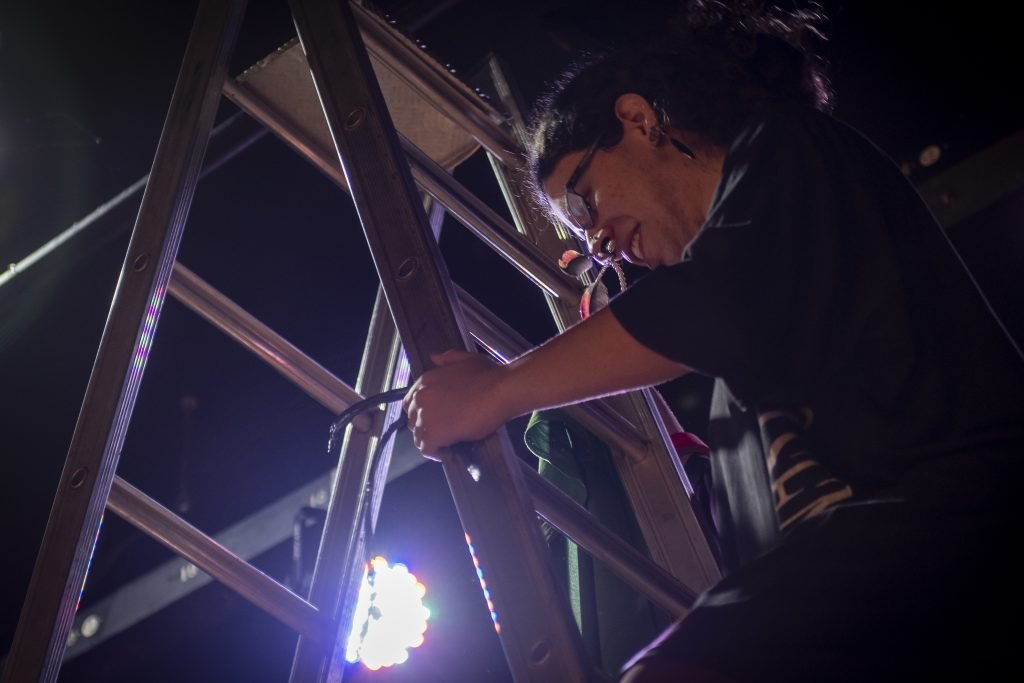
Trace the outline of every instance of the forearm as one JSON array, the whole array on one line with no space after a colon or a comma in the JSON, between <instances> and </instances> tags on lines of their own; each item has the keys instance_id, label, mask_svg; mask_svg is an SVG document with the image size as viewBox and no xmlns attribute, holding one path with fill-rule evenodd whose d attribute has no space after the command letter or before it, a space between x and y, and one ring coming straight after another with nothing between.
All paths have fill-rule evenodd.
<instances>
[{"instance_id":1,"label":"forearm","mask_svg":"<svg viewBox=\"0 0 1024 683\"><path fill-rule=\"evenodd\" d=\"M635 340L606 309L504 367L484 355L453 350L432 357L438 367L425 373L415 381L406 396L404 404L417 447L429 457L452 443L477 440L485 437L510 419L536 410L560 406L663 382L685 373L687 368L652 351Z\"/></svg>"},{"instance_id":2,"label":"forearm","mask_svg":"<svg viewBox=\"0 0 1024 683\"><path fill-rule=\"evenodd\" d=\"M610 310L604 309L586 320L517 359L505 367L501 390L513 416L649 386L673 379L687 372L688 368L651 350L632 337L619 323Z\"/></svg>"}]
</instances>

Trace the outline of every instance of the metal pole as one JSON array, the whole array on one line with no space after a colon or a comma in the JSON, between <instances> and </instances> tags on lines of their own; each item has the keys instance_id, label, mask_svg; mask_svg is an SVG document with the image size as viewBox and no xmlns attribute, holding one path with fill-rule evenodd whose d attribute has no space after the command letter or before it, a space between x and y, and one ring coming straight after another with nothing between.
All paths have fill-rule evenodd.
<instances>
[{"instance_id":1,"label":"metal pole","mask_svg":"<svg viewBox=\"0 0 1024 683\"><path fill-rule=\"evenodd\" d=\"M179 554L255 605L306 636L316 639L330 638L332 630L331 624L315 607L220 544L121 478L115 476L107 504L108 508L120 517L173 551Z\"/></svg>"},{"instance_id":2,"label":"metal pole","mask_svg":"<svg viewBox=\"0 0 1024 683\"><path fill-rule=\"evenodd\" d=\"M205 0L199 7L151 172L82 407L20 617L4 680L21 683L55 680L108 495L164 299L171 272L219 101L229 55L233 51L244 9L244 0Z\"/></svg>"},{"instance_id":3,"label":"metal pole","mask_svg":"<svg viewBox=\"0 0 1024 683\"><path fill-rule=\"evenodd\" d=\"M147 174L99 206L88 214L17 262L10 264L6 270L0 273L0 287L8 283L77 235L97 222L145 187L151 175ZM233 135L236 139L231 141L227 149L217 154L214 150L210 150L212 156L204 162L200 176L200 180L232 159L269 132L265 127L254 131L244 130L241 136ZM215 128L211 134L211 145L218 134L225 131L242 117L242 113L238 112Z\"/></svg>"},{"instance_id":4,"label":"metal pole","mask_svg":"<svg viewBox=\"0 0 1024 683\"><path fill-rule=\"evenodd\" d=\"M470 348L470 339L455 308L455 294L417 198L415 188L348 4L309 0L291 0L292 13L370 248L414 374L430 367L429 353L452 348ZM488 586L493 617L514 676L519 681L585 681L588 670L579 636L565 597L556 588L519 466L503 429L483 442L455 447L451 458L443 465L458 510Z\"/></svg>"},{"instance_id":5,"label":"metal pole","mask_svg":"<svg viewBox=\"0 0 1024 683\"><path fill-rule=\"evenodd\" d=\"M330 643L315 643L300 637L293 662L289 683L312 683L326 678L334 683L340 682L344 672L344 651L357 602L367 556L368 533L374 531L389 469L393 442L385 444L375 461L372 456L378 441L348 428L345 434L310 591L310 599L339 623L339 636ZM407 366L402 359L400 342L384 296L384 289L380 287L374 306L357 382L357 390L363 393L376 394L406 383ZM429 200L431 229L439 237L445 213L439 206ZM398 405L386 406L382 422L388 424L398 416Z\"/></svg>"},{"instance_id":6,"label":"metal pole","mask_svg":"<svg viewBox=\"0 0 1024 683\"><path fill-rule=\"evenodd\" d=\"M333 643L318 643L299 638L289 679L291 683L311 683L325 679L340 681L343 671L347 629L351 625L366 560L366 532L374 527L378 509L372 503L371 492L383 488L390 459L390 448L374 463L371 458L377 440L348 428L345 435L310 591L310 601L338 620L339 632ZM380 289L374 308L360 371L357 388L367 393L377 393L389 389L399 348L396 331Z\"/></svg>"}]
</instances>

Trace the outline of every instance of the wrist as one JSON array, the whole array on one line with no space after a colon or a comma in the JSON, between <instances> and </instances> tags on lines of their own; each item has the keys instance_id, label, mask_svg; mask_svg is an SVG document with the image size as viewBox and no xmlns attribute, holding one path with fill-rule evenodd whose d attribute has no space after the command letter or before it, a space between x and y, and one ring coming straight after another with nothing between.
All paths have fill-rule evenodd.
<instances>
[{"instance_id":1,"label":"wrist","mask_svg":"<svg viewBox=\"0 0 1024 683\"><path fill-rule=\"evenodd\" d=\"M522 379L524 373L521 364L522 360L518 359L506 364L496 364L494 370L494 379L491 396L500 415L502 423L530 412L536 408L532 403L530 394L525 388L526 383Z\"/></svg>"}]
</instances>

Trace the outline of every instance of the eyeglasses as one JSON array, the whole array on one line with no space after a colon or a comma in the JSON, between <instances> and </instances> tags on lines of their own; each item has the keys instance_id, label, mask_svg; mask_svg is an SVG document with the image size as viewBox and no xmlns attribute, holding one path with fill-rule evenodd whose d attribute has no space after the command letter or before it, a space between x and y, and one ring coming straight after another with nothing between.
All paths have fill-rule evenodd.
<instances>
[{"instance_id":1,"label":"eyeglasses","mask_svg":"<svg viewBox=\"0 0 1024 683\"><path fill-rule=\"evenodd\" d=\"M599 136L586 151L565 185L564 200L565 215L568 220L570 228L578 231L581 238L586 241L588 232L594 227L593 216L593 209L587 200L575 191L575 186L587 169L600 144L602 136ZM669 136L669 141L678 151L692 160L697 159L694 153L688 146Z\"/></svg>"},{"instance_id":2,"label":"eyeglasses","mask_svg":"<svg viewBox=\"0 0 1024 683\"><path fill-rule=\"evenodd\" d=\"M593 209L587 200L575 191L575 186L587 168L599 146L600 136L587 150L565 185L564 204L566 216L571 223L570 227L579 231L582 238L586 239L586 234L593 226Z\"/></svg>"}]
</instances>

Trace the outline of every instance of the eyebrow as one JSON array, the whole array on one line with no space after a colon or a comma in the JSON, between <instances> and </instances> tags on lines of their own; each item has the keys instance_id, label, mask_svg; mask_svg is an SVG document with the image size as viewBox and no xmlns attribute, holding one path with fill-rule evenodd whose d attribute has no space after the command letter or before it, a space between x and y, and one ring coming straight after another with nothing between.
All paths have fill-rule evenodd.
<instances>
[{"instance_id":1,"label":"eyebrow","mask_svg":"<svg viewBox=\"0 0 1024 683\"><path fill-rule=\"evenodd\" d=\"M583 156L577 164L573 172L565 184L565 189L571 189L575 192L575 185L586 171L600 144L601 138L600 135L587 149Z\"/></svg>"}]
</instances>

